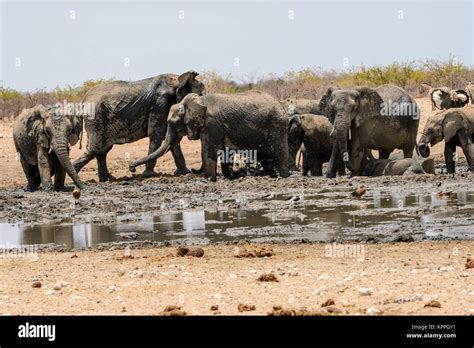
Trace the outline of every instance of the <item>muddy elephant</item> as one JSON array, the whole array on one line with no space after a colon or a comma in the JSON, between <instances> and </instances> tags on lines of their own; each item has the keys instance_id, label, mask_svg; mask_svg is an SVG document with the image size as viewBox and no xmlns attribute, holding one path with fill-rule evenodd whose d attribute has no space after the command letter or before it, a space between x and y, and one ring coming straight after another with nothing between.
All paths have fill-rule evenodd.
<instances>
[{"instance_id":1,"label":"muddy elephant","mask_svg":"<svg viewBox=\"0 0 474 348\"><path fill-rule=\"evenodd\" d=\"M276 167L281 177L289 177L288 162L288 121L284 110L278 101L268 94L258 91L249 91L244 93L226 94L211 94L204 96L190 94L184 98L182 102L172 107L168 119L168 128L165 140L159 149L150 155L132 163L129 168L133 172L136 166L147 163L162 156L185 135L191 140L201 139L201 152L203 164L204 177L216 181L216 169L218 157L220 159L222 171L225 177L231 176L230 172L233 161L232 155L236 153L255 161L266 164L266 171L271 171Z\"/></svg>"},{"instance_id":2,"label":"muddy elephant","mask_svg":"<svg viewBox=\"0 0 474 348\"><path fill-rule=\"evenodd\" d=\"M286 113L291 116L295 114L320 114L320 110L319 106L320 100L309 99L295 98L288 98L281 101L281 103L285 109Z\"/></svg>"},{"instance_id":3,"label":"muddy elephant","mask_svg":"<svg viewBox=\"0 0 474 348\"><path fill-rule=\"evenodd\" d=\"M456 151L457 146L461 147L468 163L469 168L472 172L474 169L474 106L470 106L463 108L450 109L438 113L429 118L426 123L417 147L417 152L422 156L427 158L430 154L430 147L444 140L445 144L444 154L447 171L449 173L455 173Z\"/></svg>"},{"instance_id":4,"label":"muddy elephant","mask_svg":"<svg viewBox=\"0 0 474 348\"><path fill-rule=\"evenodd\" d=\"M366 158L366 163L363 170L362 175L367 176L391 176L404 175L412 173L417 174L435 174L435 168L433 159L429 158L420 160L411 158L395 159L375 159L370 153Z\"/></svg>"},{"instance_id":5,"label":"muddy elephant","mask_svg":"<svg viewBox=\"0 0 474 348\"><path fill-rule=\"evenodd\" d=\"M301 148L301 155L303 159L302 164L302 174L305 176L310 172L312 176L322 176L322 165L330 160L332 148L335 140L329 135L333 127L327 117L321 115L307 114L302 115L294 115L290 117L289 126L288 138L289 156L290 170L296 170L296 157L297 153ZM339 174L345 174L345 169L343 163L339 163Z\"/></svg>"},{"instance_id":6,"label":"muddy elephant","mask_svg":"<svg viewBox=\"0 0 474 348\"><path fill-rule=\"evenodd\" d=\"M90 89L83 98L82 103L92 103L95 107L95 114L85 118L85 127L88 137L86 152L73 163L77 172L95 157L97 159L99 180L106 181L114 178L109 172L106 161L107 154L112 148L114 144L121 144L133 142L145 137L149 138L149 154L156 150L161 144L166 134L167 118L171 106L180 101L189 93L205 94L205 86L195 78L199 74L191 70L181 75L165 74L134 82L116 81L103 83ZM175 175L189 173L179 143L174 143L171 149L177 168ZM142 175L146 177L155 176L154 167L157 161L149 161Z\"/></svg>"},{"instance_id":7,"label":"muddy elephant","mask_svg":"<svg viewBox=\"0 0 474 348\"><path fill-rule=\"evenodd\" d=\"M66 172L80 189L83 185L69 158L69 148L77 143L81 135L83 127L82 116L66 115L56 107L39 105L23 111L16 119L13 126L13 139L22 167L27 179L27 191L36 191L41 184L42 190L63 190ZM54 176L54 186L50 177Z\"/></svg>"},{"instance_id":8,"label":"muddy elephant","mask_svg":"<svg viewBox=\"0 0 474 348\"><path fill-rule=\"evenodd\" d=\"M332 135L336 140L333 147L327 177L335 177L338 163L342 159L347 169L351 170L351 175L360 175L363 163L363 155L368 150L379 150L379 158L388 158L391 152L396 149L402 149L405 158L411 158L416 144L416 138L419 122L419 108L413 99L402 89L393 85L383 85L374 89L367 87L357 87L350 89L339 89L331 86L321 99L320 106L323 114L328 117L333 125Z\"/></svg>"}]
</instances>

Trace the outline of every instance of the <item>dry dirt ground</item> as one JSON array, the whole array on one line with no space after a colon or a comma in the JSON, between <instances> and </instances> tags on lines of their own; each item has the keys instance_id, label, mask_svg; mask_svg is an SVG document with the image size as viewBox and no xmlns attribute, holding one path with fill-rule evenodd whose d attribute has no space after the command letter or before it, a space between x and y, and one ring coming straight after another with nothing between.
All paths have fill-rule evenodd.
<instances>
[{"instance_id":1,"label":"dry dirt ground","mask_svg":"<svg viewBox=\"0 0 474 348\"><path fill-rule=\"evenodd\" d=\"M474 255L473 229L473 204L462 207L413 207L394 212L407 218L402 222L381 227L377 238L367 235L367 230L356 229L339 239L325 240L326 244L283 243L283 239L272 240L272 244L249 244L245 239L236 244L204 244L205 255L201 258L176 256L176 245L169 246L165 243L132 243L131 257L125 257L124 243L105 245L99 249L59 252L57 248L41 249L37 261L0 257L0 314L160 314L166 306L177 306L189 314L267 314L280 305L276 313L317 314L468 314L474 313L474 270L466 267L466 259ZM303 191L310 194L326 194L329 200L339 197L341 204L357 205L360 219L366 211L364 207L380 192L404 193L408 195L428 194L439 191L460 192L474 192L473 173L467 173L463 154L459 151L458 175L413 175L401 177L355 178L340 177L334 180L295 175L287 179L274 179L263 177L247 177L231 182L218 178L218 183L209 183L196 176L173 177L175 166L170 154L159 160L156 169L162 176L144 180L128 172L128 162L146 155L147 138L132 144L115 146L108 156L109 170L119 181L110 183L97 183L96 161L92 161L79 173L86 185L77 207L69 192L49 193L43 192L27 193L23 191L26 181L16 156L11 136L11 123L0 123L0 223L63 221L71 219L76 222L111 223L121 214L132 220L143 214L159 214L214 207L226 210L239 209L238 199L244 194L248 199L246 209L255 211L269 204L260 198L269 194L293 195ZM428 237L418 219L428 212L444 217L434 222L434 230L447 230L460 221L464 223L464 233L445 238ZM363 261L358 261L344 253L344 258L325 257L325 250L333 242L363 249ZM199 143L185 140L181 144L189 167L198 168L200 164ZM275 255L264 258L238 258L234 255L243 250L258 250L263 246L273 249ZM443 143L431 149L439 173L443 168ZM421 98L418 102L422 108L421 132L427 117L432 114L429 101ZM360 200L351 199L350 192L359 185L367 186L367 194ZM279 282L261 282L256 279L264 273L273 273ZM277 201L272 207L284 215L288 207ZM83 152L76 145L70 153L74 160ZM286 231L298 226L276 226L274 232ZM431 301L438 301L441 307L424 307ZM334 305L320 306L329 299L334 299ZM416 240L409 243L393 243L394 240ZM453 212L462 213L460 218L451 216ZM175 308L170 314L183 314Z\"/></svg>"},{"instance_id":2,"label":"dry dirt ground","mask_svg":"<svg viewBox=\"0 0 474 348\"><path fill-rule=\"evenodd\" d=\"M199 258L189 256L179 257L173 247L132 250L126 254L124 250L108 251L85 251L40 253L37 261L10 259L0 260L2 271L0 275L0 314L161 314L167 306L176 306L189 315L282 313L337 315L380 314L386 315L413 314L429 315L442 314L474 315L474 268L466 269L466 259L474 254L474 242L447 241L441 242L426 241L417 243L392 243L363 245L363 258L329 258L324 245L288 245L204 246L204 256ZM237 254L259 250L263 247L274 250L271 257L237 258ZM276 281L259 281L260 275L272 273ZM322 307L329 300L333 300L334 304ZM174 309L173 314L184 314ZM274 311L274 306L282 309ZM436 307L425 306L430 303Z\"/></svg>"}]
</instances>

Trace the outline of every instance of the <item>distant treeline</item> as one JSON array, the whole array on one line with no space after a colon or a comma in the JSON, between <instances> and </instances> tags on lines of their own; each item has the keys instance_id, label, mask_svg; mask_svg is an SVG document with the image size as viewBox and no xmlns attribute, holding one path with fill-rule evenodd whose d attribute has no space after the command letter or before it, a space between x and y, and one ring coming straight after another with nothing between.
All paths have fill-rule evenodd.
<instances>
[{"instance_id":1,"label":"distant treeline","mask_svg":"<svg viewBox=\"0 0 474 348\"><path fill-rule=\"evenodd\" d=\"M357 67L348 68L344 71L334 70L326 70L319 68L309 68L298 71L289 71L280 76L272 74L261 77L247 77L247 81L237 82L233 80L231 75L224 76L213 71L201 72L199 77L205 83L208 93L234 93L254 89L265 91L280 99L295 97L314 99L320 98L329 86L349 87L359 85L365 85L375 87L382 84L390 83L402 87L415 97L420 97L424 91L420 87L421 83L427 83L434 87L445 86L455 89L465 88L469 81L474 81L474 69L456 61L452 58L444 61L431 59L420 61L396 62L387 66ZM73 102L80 101L84 94L92 87L107 80L87 80L80 86L68 86L64 88L57 87L50 91L42 89L32 92L20 92L7 88L0 88L0 117L14 117L20 113L23 108L28 108L38 104L50 104L64 101Z\"/></svg>"}]
</instances>

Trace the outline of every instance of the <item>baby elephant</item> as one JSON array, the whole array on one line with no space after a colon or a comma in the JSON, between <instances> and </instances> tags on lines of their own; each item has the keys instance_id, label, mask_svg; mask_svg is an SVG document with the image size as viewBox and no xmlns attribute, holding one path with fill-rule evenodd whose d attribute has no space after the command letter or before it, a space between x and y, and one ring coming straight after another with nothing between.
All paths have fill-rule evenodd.
<instances>
[{"instance_id":1,"label":"baby elephant","mask_svg":"<svg viewBox=\"0 0 474 348\"><path fill-rule=\"evenodd\" d=\"M367 156L366 161L362 175L369 176L390 176L403 175L411 173L420 174L435 174L434 162L432 158L424 159L420 161L410 158L405 158L396 160L384 159L375 159L371 154Z\"/></svg>"},{"instance_id":2,"label":"baby elephant","mask_svg":"<svg viewBox=\"0 0 474 348\"><path fill-rule=\"evenodd\" d=\"M290 170L296 170L296 155L301 146L303 161L303 175L307 175L309 171L312 176L322 176L322 167L324 163L329 162L331 155L334 142L330 135L331 131L333 127L329 120L324 116L311 114L304 114L290 116L288 137ZM341 162L339 173L344 175L343 163Z\"/></svg>"},{"instance_id":3,"label":"baby elephant","mask_svg":"<svg viewBox=\"0 0 474 348\"><path fill-rule=\"evenodd\" d=\"M82 189L83 185L69 158L69 146L77 143L82 131L82 116L63 116L58 108L39 105L29 109L24 109L14 122L13 129L14 144L27 179L27 191L36 191L41 184L43 190L64 190L65 174L69 175L77 186ZM54 187L51 179L54 174Z\"/></svg>"},{"instance_id":4,"label":"baby elephant","mask_svg":"<svg viewBox=\"0 0 474 348\"><path fill-rule=\"evenodd\" d=\"M443 140L445 141L445 147L444 151L445 161L448 173L455 173L455 163L457 158L456 153L456 147L460 146L464 153L470 170L474 172L474 106L470 106L463 108L451 109L437 113L429 119L427 121L421 137L417 146L417 150L420 155L427 158L430 154L429 145L433 146Z\"/></svg>"}]
</instances>

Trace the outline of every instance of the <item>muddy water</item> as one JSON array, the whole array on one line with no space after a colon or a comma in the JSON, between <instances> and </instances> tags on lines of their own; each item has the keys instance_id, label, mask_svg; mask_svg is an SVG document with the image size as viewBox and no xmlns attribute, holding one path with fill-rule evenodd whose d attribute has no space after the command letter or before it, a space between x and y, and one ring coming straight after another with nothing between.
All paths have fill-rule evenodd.
<instances>
[{"instance_id":1,"label":"muddy water","mask_svg":"<svg viewBox=\"0 0 474 348\"><path fill-rule=\"evenodd\" d=\"M441 197L437 193L413 195L404 195L400 193L374 191L367 198L347 200L348 193L342 193L338 196L330 193L286 195L270 195L250 198L240 195L235 199L235 208L220 208L218 202L203 209L168 213L160 215L118 216L114 224L75 223L73 218L57 223L33 224L0 224L0 247L6 248L32 244L49 244L73 248L94 247L102 243L131 240L135 237L132 233L138 233L136 240L171 241L185 241L202 243L227 242L244 239L254 241L305 239L312 241L326 241L338 239L351 239L359 237L387 240L396 235L404 234L417 235L421 238L453 238L474 239L474 192L467 191L455 192Z\"/></svg>"}]
</instances>

